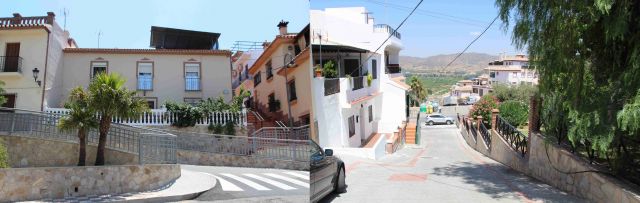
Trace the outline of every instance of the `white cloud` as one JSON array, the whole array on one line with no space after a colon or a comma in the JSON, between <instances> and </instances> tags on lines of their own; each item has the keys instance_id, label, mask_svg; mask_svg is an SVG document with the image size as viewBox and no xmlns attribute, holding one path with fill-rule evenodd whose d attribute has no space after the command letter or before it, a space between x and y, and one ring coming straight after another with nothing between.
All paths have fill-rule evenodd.
<instances>
[{"instance_id":1,"label":"white cloud","mask_svg":"<svg viewBox=\"0 0 640 203\"><path fill-rule=\"evenodd\" d=\"M480 35L480 32L475 31L473 32L468 33L473 36L477 36Z\"/></svg>"}]
</instances>

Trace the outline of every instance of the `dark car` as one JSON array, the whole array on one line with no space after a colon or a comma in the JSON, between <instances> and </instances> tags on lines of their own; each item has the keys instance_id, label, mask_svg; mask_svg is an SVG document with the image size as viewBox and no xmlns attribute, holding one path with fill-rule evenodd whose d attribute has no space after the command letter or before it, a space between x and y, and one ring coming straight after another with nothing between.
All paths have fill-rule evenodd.
<instances>
[{"instance_id":1,"label":"dark car","mask_svg":"<svg viewBox=\"0 0 640 203\"><path fill-rule=\"evenodd\" d=\"M310 190L311 198L310 196L311 202L318 202L324 197L332 192L342 193L346 191L345 176L345 167L344 162L337 157L333 156L333 150L329 149L324 150L315 142L311 141L313 149L311 157L311 167L310 171L311 185Z\"/></svg>"}]
</instances>

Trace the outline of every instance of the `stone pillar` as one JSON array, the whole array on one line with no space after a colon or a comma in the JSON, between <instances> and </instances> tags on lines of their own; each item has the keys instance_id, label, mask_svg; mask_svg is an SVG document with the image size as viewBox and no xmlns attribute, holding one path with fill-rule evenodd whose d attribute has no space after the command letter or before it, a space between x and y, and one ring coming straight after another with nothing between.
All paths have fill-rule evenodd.
<instances>
[{"instance_id":1,"label":"stone pillar","mask_svg":"<svg viewBox=\"0 0 640 203\"><path fill-rule=\"evenodd\" d=\"M47 18L46 22L47 24L51 24L52 25L54 21L55 17L55 14L52 12L47 12Z\"/></svg>"},{"instance_id":2,"label":"stone pillar","mask_svg":"<svg viewBox=\"0 0 640 203\"><path fill-rule=\"evenodd\" d=\"M21 14L17 13L13 13L13 17L11 21L11 24L21 24L22 17Z\"/></svg>"},{"instance_id":3,"label":"stone pillar","mask_svg":"<svg viewBox=\"0 0 640 203\"><path fill-rule=\"evenodd\" d=\"M477 120L476 126L477 124L476 129L479 130L480 130L480 126L482 125L483 117L481 116L477 116L476 119L477 119L476 122Z\"/></svg>"},{"instance_id":4,"label":"stone pillar","mask_svg":"<svg viewBox=\"0 0 640 203\"><path fill-rule=\"evenodd\" d=\"M491 129L495 130L496 128L497 122L497 118L499 114L500 111L497 109L493 109L491 115Z\"/></svg>"}]
</instances>

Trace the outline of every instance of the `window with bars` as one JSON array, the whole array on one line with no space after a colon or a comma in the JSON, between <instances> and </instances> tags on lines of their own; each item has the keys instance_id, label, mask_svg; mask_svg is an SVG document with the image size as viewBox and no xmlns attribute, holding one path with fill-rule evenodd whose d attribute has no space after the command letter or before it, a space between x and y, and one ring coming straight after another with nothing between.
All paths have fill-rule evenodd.
<instances>
[{"instance_id":1,"label":"window with bars","mask_svg":"<svg viewBox=\"0 0 640 203\"><path fill-rule=\"evenodd\" d=\"M372 105L369 105L368 108L369 118L369 122L372 122L373 120L373 112Z\"/></svg>"},{"instance_id":2,"label":"window with bars","mask_svg":"<svg viewBox=\"0 0 640 203\"><path fill-rule=\"evenodd\" d=\"M290 98L289 101L293 101L297 100L296 90L295 81L296 80L292 80L287 84L289 87L289 94Z\"/></svg>"},{"instance_id":3,"label":"window with bars","mask_svg":"<svg viewBox=\"0 0 640 203\"><path fill-rule=\"evenodd\" d=\"M185 79L185 90L188 91L201 91L200 82L201 75L200 70L200 63L185 63L184 71L186 72L184 73Z\"/></svg>"},{"instance_id":4,"label":"window with bars","mask_svg":"<svg viewBox=\"0 0 640 203\"><path fill-rule=\"evenodd\" d=\"M355 135L355 120L354 116L350 116L348 119L349 135L349 137L351 137Z\"/></svg>"},{"instance_id":5,"label":"window with bars","mask_svg":"<svg viewBox=\"0 0 640 203\"><path fill-rule=\"evenodd\" d=\"M376 59L372 59L372 65L371 63L372 71L372 75L373 79L377 79L377 61Z\"/></svg>"},{"instance_id":6,"label":"window with bars","mask_svg":"<svg viewBox=\"0 0 640 203\"><path fill-rule=\"evenodd\" d=\"M253 77L254 83L254 87L261 83L261 73L260 71L256 73Z\"/></svg>"},{"instance_id":7,"label":"window with bars","mask_svg":"<svg viewBox=\"0 0 640 203\"><path fill-rule=\"evenodd\" d=\"M139 62L137 66L137 72L138 70L137 79L137 89L140 90L153 90L153 63L151 62Z\"/></svg>"},{"instance_id":8,"label":"window with bars","mask_svg":"<svg viewBox=\"0 0 640 203\"><path fill-rule=\"evenodd\" d=\"M266 65L266 69L267 79L271 79L273 76L273 71L272 62L271 60L267 62Z\"/></svg>"},{"instance_id":9,"label":"window with bars","mask_svg":"<svg viewBox=\"0 0 640 203\"><path fill-rule=\"evenodd\" d=\"M108 65L106 61L102 62L102 61L100 62L91 62L91 79L95 78L98 75L102 73L107 73L107 65Z\"/></svg>"}]
</instances>

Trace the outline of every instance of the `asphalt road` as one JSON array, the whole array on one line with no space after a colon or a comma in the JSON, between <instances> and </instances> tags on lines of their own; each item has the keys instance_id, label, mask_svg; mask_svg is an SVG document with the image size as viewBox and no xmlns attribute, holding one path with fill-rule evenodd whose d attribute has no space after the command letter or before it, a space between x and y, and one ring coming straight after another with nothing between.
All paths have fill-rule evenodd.
<instances>
[{"instance_id":1,"label":"asphalt road","mask_svg":"<svg viewBox=\"0 0 640 203\"><path fill-rule=\"evenodd\" d=\"M322 202L432 202L584 202L584 201L515 171L486 157L467 146L455 125L436 125L422 127L421 145L409 145L394 154L386 156L379 160L374 160L345 156L340 156L346 163L346 174L347 192L342 194L333 194L323 199ZM462 110L458 108L443 110L443 114L450 115Z\"/></svg>"},{"instance_id":2,"label":"asphalt road","mask_svg":"<svg viewBox=\"0 0 640 203\"><path fill-rule=\"evenodd\" d=\"M186 165L182 165L182 169L206 173L217 179L217 183L214 188L202 194L192 201L219 202L309 202L309 173L306 171L299 171L276 169L248 168L236 167L200 166Z\"/></svg>"}]
</instances>

